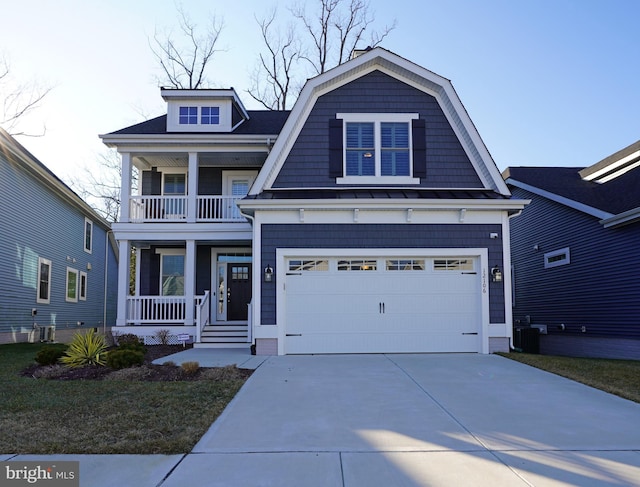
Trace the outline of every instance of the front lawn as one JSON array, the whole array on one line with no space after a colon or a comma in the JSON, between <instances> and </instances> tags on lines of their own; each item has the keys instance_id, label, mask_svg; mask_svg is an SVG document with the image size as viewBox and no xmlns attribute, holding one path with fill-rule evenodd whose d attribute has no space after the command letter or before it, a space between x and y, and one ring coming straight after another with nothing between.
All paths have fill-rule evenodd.
<instances>
[{"instance_id":1,"label":"front lawn","mask_svg":"<svg viewBox=\"0 0 640 487\"><path fill-rule=\"evenodd\" d=\"M47 380L20 376L20 372L34 362L34 358L41 345L37 344L0 345L0 443L0 453L64 454L172 454L189 452L247 380L242 377L192 381L156 382L113 380Z\"/></svg>"},{"instance_id":2,"label":"front lawn","mask_svg":"<svg viewBox=\"0 0 640 487\"><path fill-rule=\"evenodd\" d=\"M640 361L565 357L540 355L524 353L501 353L500 355L546 371L551 372L636 402L640 403Z\"/></svg>"}]
</instances>

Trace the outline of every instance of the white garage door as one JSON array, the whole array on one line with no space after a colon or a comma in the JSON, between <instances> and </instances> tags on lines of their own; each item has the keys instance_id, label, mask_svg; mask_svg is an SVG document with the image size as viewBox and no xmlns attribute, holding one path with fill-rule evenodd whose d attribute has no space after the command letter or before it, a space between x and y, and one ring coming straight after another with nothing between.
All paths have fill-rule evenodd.
<instances>
[{"instance_id":1,"label":"white garage door","mask_svg":"<svg viewBox=\"0 0 640 487\"><path fill-rule=\"evenodd\" d=\"M470 257L433 257L397 258L392 256L377 258L368 257L294 258L285 259L287 270L285 289L286 311L285 354L323 353L481 352L479 337L481 322L480 282L477 270L477 259Z\"/></svg>"}]
</instances>

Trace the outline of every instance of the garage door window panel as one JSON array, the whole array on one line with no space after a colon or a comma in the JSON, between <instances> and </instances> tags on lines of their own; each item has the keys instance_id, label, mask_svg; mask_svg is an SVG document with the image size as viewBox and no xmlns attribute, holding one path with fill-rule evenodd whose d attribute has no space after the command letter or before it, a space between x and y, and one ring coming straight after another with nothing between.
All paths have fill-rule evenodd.
<instances>
[{"instance_id":1,"label":"garage door window panel","mask_svg":"<svg viewBox=\"0 0 640 487\"><path fill-rule=\"evenodd\" d=\"M455 259L434 259L434 271L474 271L474 260L470 258L457 258Z\"/></svg>"},{"instance_id":2,"label":"garage door window panel","mask_svg":"<svg viewBox=\"0 0 640 487\"><path fill-rule=\"evenodd\" d=\"M386 271L425 271L425 263L424 259L397 259L391 260L387 259L386 262Z\"/></svg>"},{"instance_id":3,"label":"garage door window panel","mask_svg":"<svg viewBox=\"0 0 640 487\"><path fill-rule=\"evenodd\" d=\"M377 270L377 260L363 260L355 259L353 260L338 260L338 271L373 271Z\"/></svg>"},{"instance_id":4,"label":"garage door window panel","mask_svg":"<svg viewBox=\"0 0 640 487\"><path fill-rule=\"evenodd\" d=\"M328 260L289 260L289 271L292 272L320 271L329 271L329 265Z\"/></svg>"}]
</instances>

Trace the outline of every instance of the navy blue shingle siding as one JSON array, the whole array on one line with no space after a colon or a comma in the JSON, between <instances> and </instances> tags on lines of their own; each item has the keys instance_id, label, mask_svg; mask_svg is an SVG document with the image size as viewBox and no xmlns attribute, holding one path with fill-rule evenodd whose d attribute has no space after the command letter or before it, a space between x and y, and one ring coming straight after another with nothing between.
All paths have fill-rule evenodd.
<instances>
[{"instance_id":1,"label":"navy blue shingle siding","mask_svg":"<svg viewBox=\"0 0 640 487\"><path fill-rule=\"evenodd\" d=\"M547 324L549 334L611 337L640 339L640 255L635 249L640 249L640 223L605 230L597 218L518 188L512 188L514 198L529 198L533 200L521 214L511 220L511 244L515 283L514 319L524 323L528 314L532 323ZM544 253L570 248L570 264L544 269ZM565 331L560 330L560 324L565 324ZM582 326L586 327L586 333L582 333Z\"/></svg>"},{"instance_id":2,"label":"navy blue shingle siding","mask_svg":"<svg viewBox=\"0 0 640 487\"><path fill-rule=\"evenodd\" d=\"M280 188L295 187L336 187L335 178L329 175L329 119L335 119L337 113L419 113L420 118L425 120L426 130L426 154L427 160L426 177L421 178L420 187L483 187L482 183L437 101L434 97L378 71L374 71L331 92L319 97L284 164L273 186Z\"/></svg>"}]
</instances>

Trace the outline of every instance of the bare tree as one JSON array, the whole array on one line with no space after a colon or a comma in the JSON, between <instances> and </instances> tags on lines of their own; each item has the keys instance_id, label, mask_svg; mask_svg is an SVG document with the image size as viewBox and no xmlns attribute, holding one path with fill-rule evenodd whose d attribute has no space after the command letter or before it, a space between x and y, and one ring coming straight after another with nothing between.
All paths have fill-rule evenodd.
<instances>
[{"instance_id":1,"label":"bare tree","mask_svg":"<svg viewBox=\"0 0 640 487\"><path fill-rule=\"evenodd\" d=\"M17 82L11 74L11 66L4 54L0 53L0 101L2 104L0 115L0 125L9 133L14 136L18 135L29 136L43 136L45 132L45 127L43 126L42 133L37 134L27 133L19 128L19 124L30 112L39 107L44 98L52 89L52 87L46 87L35 81L24 83Z\"/></svg>"},{"instance_id":2,"label":"bare tree","mask_svg":"<svg viewBox=\"0 0 640 487\"><path fill-rule=\"evenodd\" d=\"M257 67L252 79L252 88L248 91L251 96L269 109L287 109L289 103L294 101L298 93L291 90L299 89L308 75L317 75L348 60L354 49L365 42L365 36L369 34L366 46L377 47L396 26L395 19L390 26L385 26L381 31L371 30L375 18L370 9L370 0L314 0L312 3L316 8L314 13L308 13L305 7L311 2L300 3L288 10L299 28L288 28L285 35L272 32L278 28L273 24L276 18L275 12L263 20L257 20L260 27L266 51L259 56ZM312 69L310 73L297 65L301 61ZM261 82L271 86L265 87Z\"/></svg>"},{"instance_id":3,"label":"bare tree","mask_svg":"<svg viewBox=\"0 0 640 487\"><path fill-rule=\"evenodd\" d=\"M119 221L121 203L120 194L122 179L122 168L119 154L116 150L110 149L98 156L98 163L99 169L86 167L82 175L74 177L70 182L70 186L99 213L108 221L113 223ZM134 171L132 180L133 190L137 187L137 172Z\"/></svg>"},{"instance_id":4,"label":"bare tree","mask_svg":"<svg viewBox=\"0 0 640 487\"><path fill-rule=\"evenodd\" d=\"M184 89L195 89L203 87L210 83L206 76L212 58L216 52L221 51L217 47L224 24L223 20L212 17L202 33L200 32L196 23L192 21L181 6L177 7L180 33L178 41L170 31L162 34L155 32L153 42L149 41L150 47L162 70L164 76L156 78L159 86L166 86Z\"/></svg>"},{"instance_id":5,"label":"bare tree","mask_svg":"<svg viewBox=\"0 0 640 487\"><path fill-rule=\"evenodd\" d=\"M252 88L246 91L252 98L262 104L266 109L286 110L290 90L292 86L295 64L299 59L301 47L293 26L289 24L284 35L274 27L277 11L273 9L269 17L260 20L256 17L267 52L259 54L259 60L252 78Z\"/></svg>"}]
</instances>

